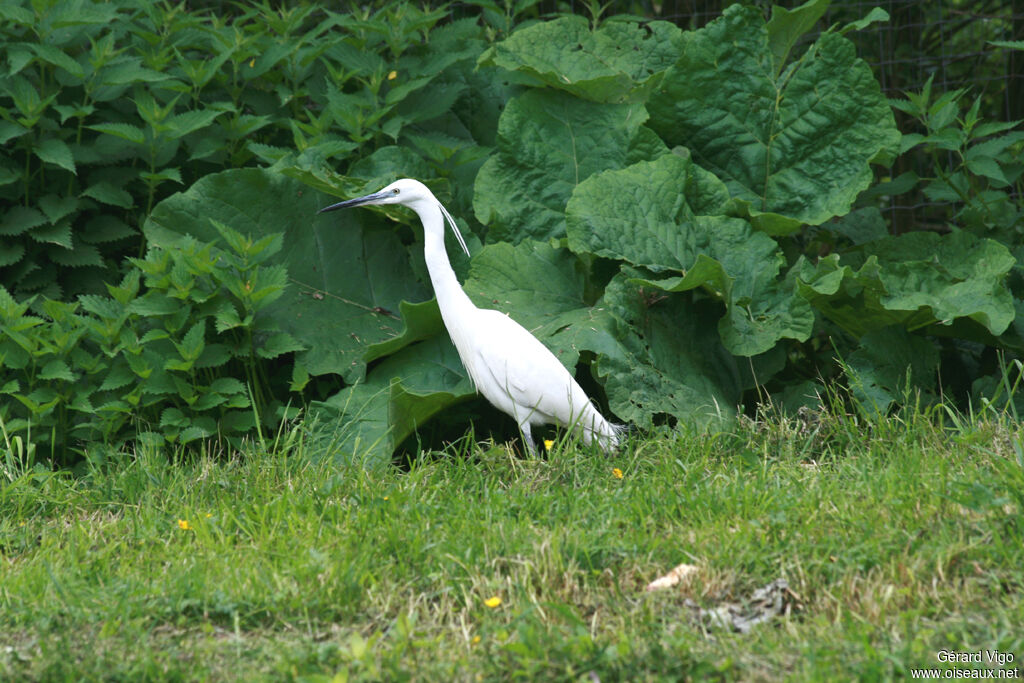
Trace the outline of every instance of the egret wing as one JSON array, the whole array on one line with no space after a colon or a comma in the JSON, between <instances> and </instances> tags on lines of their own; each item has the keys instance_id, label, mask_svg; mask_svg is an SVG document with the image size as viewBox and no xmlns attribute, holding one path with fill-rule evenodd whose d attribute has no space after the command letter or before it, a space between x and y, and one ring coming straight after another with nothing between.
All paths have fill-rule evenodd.
<instances>
[{"instance_id":1,"label":"egret wing","mask_svg":"<svg viewBox=\"0 0 1024 683\"><path fill-rule=\"evenodd\" d=\"M548 349L528 331L508 316L497 311L483 310L480 317L481 326L485 331L481 338L482 343L476 345L474 363L478 364L482 386L477 387L490 401L503 410L508 410L503 404L505 400L511 400L521 409L536 413L538 419L530 422L557 421L568 425L589 401L568 371Z\"/></svg>"}]
</instances>

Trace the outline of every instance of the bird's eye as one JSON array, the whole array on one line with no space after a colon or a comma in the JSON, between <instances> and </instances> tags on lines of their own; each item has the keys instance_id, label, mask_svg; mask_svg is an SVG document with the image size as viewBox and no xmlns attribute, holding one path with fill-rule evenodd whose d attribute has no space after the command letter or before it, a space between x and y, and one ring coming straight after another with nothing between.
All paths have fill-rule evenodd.
<instances>
[{"instance_id":1,"label":"bird's eye","mask_svg":"<svg viewBox=\"0 0 1024 683\"><path fill-rule=\"evenodd\" d=\"M400 189L399 188L395 188L391 191L394 195L398 195L400 193Z\"/></svg>"}]
</instances>

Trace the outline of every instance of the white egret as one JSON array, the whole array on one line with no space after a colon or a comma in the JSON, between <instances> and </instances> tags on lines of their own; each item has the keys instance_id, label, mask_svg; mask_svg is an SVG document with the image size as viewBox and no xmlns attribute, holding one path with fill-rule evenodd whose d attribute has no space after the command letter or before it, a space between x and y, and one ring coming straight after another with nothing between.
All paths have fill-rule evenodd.
<instances>
[{"instance_id":1,"label":"white egret","mask_svg":"<svg viewBox=\"0 0 1024 683\"><path fill-rule=\"evenodd\" d=\"M617 448L621 427L608 422L598 411L570 373L544 345L516 321L499 311L477 308L462 289L450 264L444 245L444 221L450 225L461 247L470 254L453 218L425 185L413 179L401 179L374 193L325 207L319 213L357 206L396 204L407 206L417 213L423 225L425 261L445 326L475 387L491 404L515 419L530 451L536 450L531 431L532 425L555 424L577 430L586 444L596 441L606 453Z\"/></svg>"}]
</instances>

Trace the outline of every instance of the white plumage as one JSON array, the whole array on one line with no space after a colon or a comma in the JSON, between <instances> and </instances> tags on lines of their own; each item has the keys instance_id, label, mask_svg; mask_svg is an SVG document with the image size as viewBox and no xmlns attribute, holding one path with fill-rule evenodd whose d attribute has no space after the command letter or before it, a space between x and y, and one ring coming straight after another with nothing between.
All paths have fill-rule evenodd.
<instances>
[{"instance_id":1,"label":"white plumage","mask_svg":"<svg viewBox=\"0 0 1024 683\"><path fill-rule=\"evenodd\" d=\"M530 426L551 423L576 430L587 445L596 440L603 450L610 453L618 446L620 428L604 419L569 372L547 348L519 323L499 311L477 308L461 288L448 259L444 244L444 225L446 218L466 254L468 249L453 219L425 185L412 179L401 179L375 193L325 207L321 212L362 205L399 204L410 207L418 214L423 224L425 260L444 323L475 388L493 405L515 419L530 450L536 450Z\"/></svg>"}]
</instances>

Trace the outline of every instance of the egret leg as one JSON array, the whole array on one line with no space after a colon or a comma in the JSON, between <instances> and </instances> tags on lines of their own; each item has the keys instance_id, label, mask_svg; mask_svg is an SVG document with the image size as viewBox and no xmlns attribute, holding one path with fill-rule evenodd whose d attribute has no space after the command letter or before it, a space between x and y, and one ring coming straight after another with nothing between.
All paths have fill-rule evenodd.
<instances>
[{"instance_id":1,"label":"egret leg","mask_svg":"<svg viewBox=\"0 0 1024 683\"><path fill-rule=\"evenodd\" d=\"M534 442L534 435L531 434L529 430L529 421L525 420L522 421L516 420L519 424L519 431L522 435L523 442L526 446L526 453L532 456L537 456L537 446Z\"/></svg>"},{"instance_id":2,"label":"egret leg","mask_svg":"<svg viewBox=\"0 0 1024 683\"><path fill-rule=\"evenodd\" d=\"M528 451L530 455L537 455L538 451L532 438L531 427L528 421L524 421L519 425Z\"/></svg>"},{"instance_id":3,"label":"egret leg","mask_svg":"<svg viewBox=\"0 0 1024 683\"><path fill-rule=\"evenodd\" d=\"M523 408L517 404L513 403L512 410L512 416L518 424L526 446L527 452L531 455L537 455L538 452L532 437L531 428L529 418L532 412Z\"/></svg>"}]
</instances>

